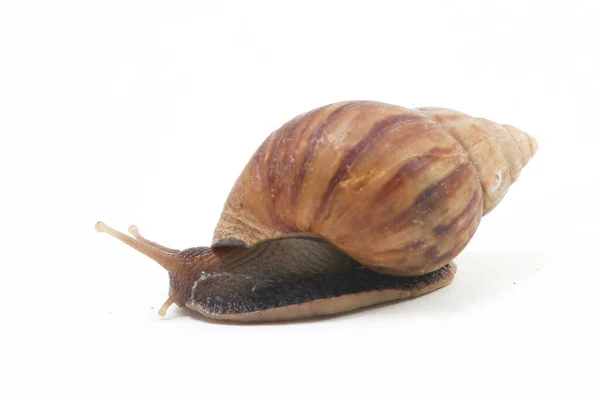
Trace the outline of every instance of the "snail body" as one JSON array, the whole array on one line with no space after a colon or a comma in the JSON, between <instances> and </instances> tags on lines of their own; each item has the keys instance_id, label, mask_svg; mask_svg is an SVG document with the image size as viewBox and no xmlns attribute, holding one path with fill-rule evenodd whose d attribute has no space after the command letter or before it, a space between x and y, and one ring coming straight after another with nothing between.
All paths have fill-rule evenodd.
<instances>
[{"instance_id":1,"label":"snail body","mask_svg":"<svg viewBox=\"0 0 600 400\"><path fill-rule=\"evenodd\" d=\"M536 140L516 128L442 108L410 109L376 102L357 101L332 104L298 116L271 134L254 154L236 182L225 204L211 247L178 251L165 248L141 237L135 228L129 229L133 237L114 231L102 223L97 224L97 230L108 232L155 259L170 272L170 296L161 312L173 302L191 308L209 317L245 321L272 321L334 314L382 302L421 295L450 283L456 269L452 261L470 241L482 217L495 208L537 149Z\"/></svg>"}]
</instances>

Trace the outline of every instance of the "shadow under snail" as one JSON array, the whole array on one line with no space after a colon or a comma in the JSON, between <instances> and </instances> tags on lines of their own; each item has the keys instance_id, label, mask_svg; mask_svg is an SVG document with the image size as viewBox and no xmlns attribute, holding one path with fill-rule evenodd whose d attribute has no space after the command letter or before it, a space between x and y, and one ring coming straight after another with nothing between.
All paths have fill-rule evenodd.
<instances>
[{"instance_id":1,"label":"shadow under snail","mask_svg":"<svg viewBox=\"0 0 600 400\"><path fill-rule=\"evenodd\" d=\"M215 231L212 246L173 250L143 238L135 226L129 228L130 237L98 221L96 230L108 233L156 261L168 271L170 282L169 297L158 313L163 316L171 304L188 307L210 318L248 322L292 320L341 313L376 304L422 295L449 284L457 270L452 260L465 248L478 226L481 218L499 203L537 149L536 139L516 128L442 108L408 108L371 101L352 101L327 105L296 117L271 134L251 158L230 193Z\"/></svg>"}]
</instances>

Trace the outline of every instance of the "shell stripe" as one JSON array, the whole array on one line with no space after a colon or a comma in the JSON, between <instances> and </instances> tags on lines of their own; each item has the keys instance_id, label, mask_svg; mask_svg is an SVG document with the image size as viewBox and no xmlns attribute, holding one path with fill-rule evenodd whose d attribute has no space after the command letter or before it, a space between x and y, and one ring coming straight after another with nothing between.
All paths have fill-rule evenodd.
<instances>
[{"instance_id":1,"label":"shell stripe","mask_svg":"<svg viewBox=\"0 0 600 400\"><path fill-rule=\"evenodd\" d=\"M412 121L421 117L416 115L408 114L392 115L376 123L362 140L352 148L348 150L331 179L325 192L322 197L320 205L314 215L313 223L319 220L333 192L339 183L347 177L349 169L369 148L379 137L391 127L395 125Z\"/></svg>"},{"instance_id":2,"label":"shell stripe","mask_svg":"<svg viewBox=\"0 0 600 400\"><path fill-rule=\"evenodd\" d=\"M445 234L449 232L454 232L457 225L467 216L476 214L472 212L477 205L480 199L479 191L475 191L470 201L464 208L460 214L459 214L453 219L448 224L438 225L434 228L434 235L439 236ZM465 224L465 227L469 225L471 224Z\"/></svg>"},{"instance_id":3,"label":"shell stripe","mask_svg":"<svg viewBox=\"0 0 600 400\"><path fill-rule=\"evenodd\" d=\"M287 141L289 135L293 135L299 124L309 115L305 114L292 120L279 130L280 134L275 136L275 143L270 146L268 158L265 162L267 173L267 181L270 194L271 206L268 211L272 221L284 232L294 231L296 227L285 223L278 214L276 204L279 197L279 193L281 186L281 179L277 179L282 173L279 166L283 163L279 160L284 159L281 155L281 145Z\"/></svg>"},{"instance_id":4,"label":"shell stripe","mask_svg":"<svg viewBox=\"0 0 600 400\"><path fill-rule=\"evenodd\" d=\"M456 190L460 188L460 184L469 178L474 173L471 169L471 164L466 162L460 164L450 173L445 176L437 182L429 186L422 192L418 195L412 205L405 209L397 216L384 223L380 228L403 228L412 222L415 216L421 214L425 214L431 211L438 203L442 202L452 195Z\"/></svg>"},{"instance_id":5,"label":"shell stripe","mask_svg":"<svg viewBox=\"0 0 600 400\"><path fill-rule=\"evenodd\" d=\"M315 132L310 137L306 151L304 153L301 164L301 168L292 190L292 203L296 203L298 193L304 182L308 170L309 160L314 157L317 151L318 144L325 132L325 130L331 123L334 118L346 109L361 102L348 102L350 103L345 103L337 107L325 120Z\"/></svg>"},{"instance_id":6,"label":"shell stripe","mask_svg":"<svg viewBox=\"0 0 600 400\"><path fill-rule=\"evenodd\" d=\"M442 149L438 147L434 147L425 154L421 156L417 156L404 161L393 176L386 182L384 184L376 196L375 201L378 202L386 198L390 195L408 178L416 176L423 170L427 168L435 161L445 154L450 154L453 149Z\"/></svg>"}]
</instances>

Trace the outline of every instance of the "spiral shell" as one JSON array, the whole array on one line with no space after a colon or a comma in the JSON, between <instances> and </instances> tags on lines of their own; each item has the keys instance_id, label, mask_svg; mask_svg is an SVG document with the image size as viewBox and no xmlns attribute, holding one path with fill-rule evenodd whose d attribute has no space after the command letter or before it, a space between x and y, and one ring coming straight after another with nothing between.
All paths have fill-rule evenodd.
<instances>
[{"instance_id":1,"label":"spiral shell","mask_svg":"<svg viewBox=\"0 0 600 400\"><path fill-rule=\"evenodd\" d=\"M420 275L437 269L452 260L467 244L475 232L481 218L498 204L537 148L536 140L516 128L442 108L410 109L376 102L354 101L333 104L310 111L291 120L269 136L252 157L230 193L215 232L213 242L215 246L242 243L249 246L265 240L301 235L315 235L328 241L363 264L387 273L402 275Z\"/></svg>"}]
</instances>

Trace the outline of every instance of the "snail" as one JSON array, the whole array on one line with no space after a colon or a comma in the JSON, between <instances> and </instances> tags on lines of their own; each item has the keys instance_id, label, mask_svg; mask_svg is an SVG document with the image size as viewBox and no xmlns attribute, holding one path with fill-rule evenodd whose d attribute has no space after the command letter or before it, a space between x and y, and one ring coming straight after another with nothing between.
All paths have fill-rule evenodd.
<instances>
[{"instance_id":1,"label":"snail","mask_svg":"<svg viewBox=\"0 0 600 400\"><path fill-rule=\"evenodd\" d=\"M281 321L337 314L376 304L423 295L451 283L456 271L453 259L463 250L474 234L482 217L496 207L537 149L537 140L516 128L442 108L409 109L379 102L351 101L324 106L298 116L271 134L256 151L237 180L226 201L210 247L198 247L180 251L167 248L144 238L135 226L130 227L128 235L112 229L102 222L96 223L96 230L110 234L157 262L168 271L170 282L169 297L158 313L163 316L173 303L196 311L208 318L247 322Z\"/></svg>"}]
</instances>

